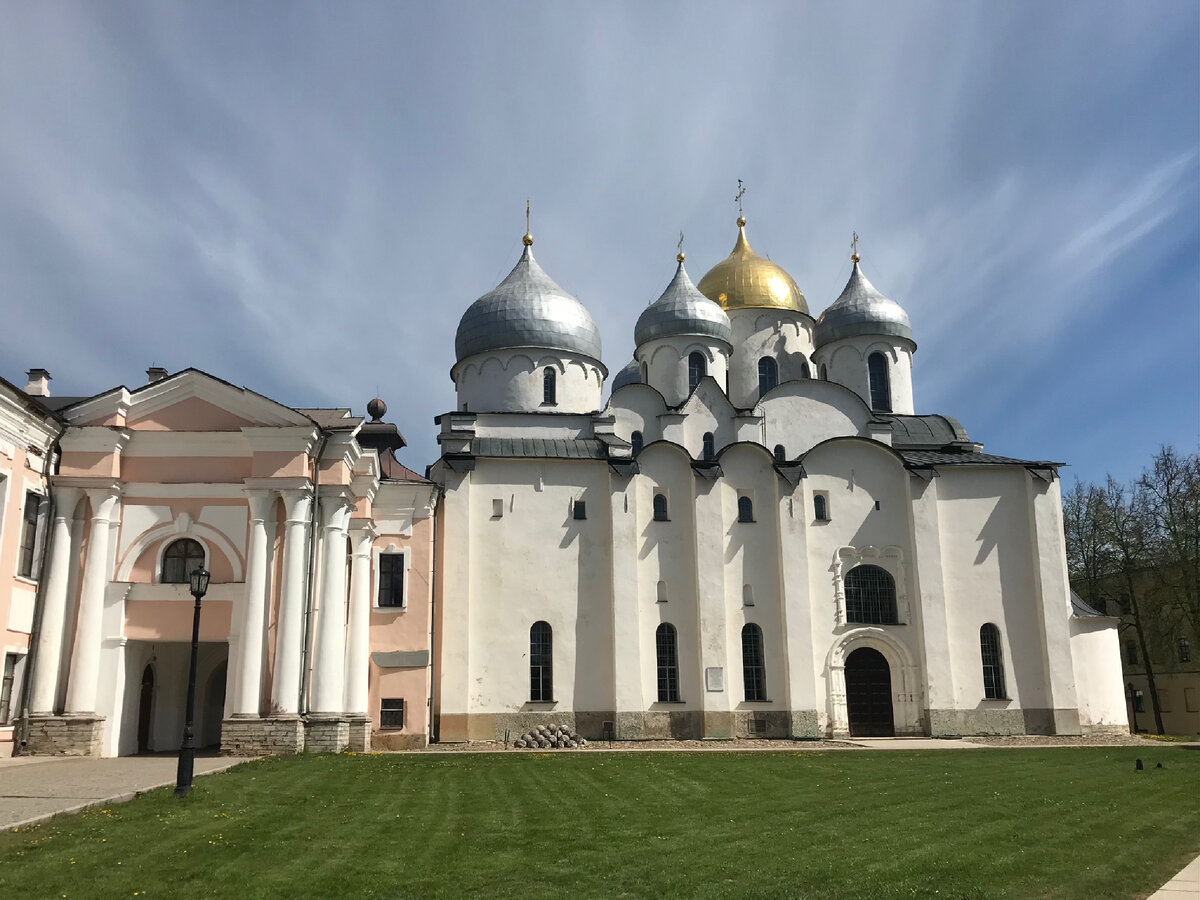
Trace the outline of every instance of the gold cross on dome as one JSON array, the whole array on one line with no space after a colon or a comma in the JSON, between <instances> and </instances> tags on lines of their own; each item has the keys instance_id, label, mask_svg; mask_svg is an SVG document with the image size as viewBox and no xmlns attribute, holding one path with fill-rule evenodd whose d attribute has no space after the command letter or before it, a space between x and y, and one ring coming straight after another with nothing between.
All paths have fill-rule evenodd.
<instances>
[{"instance_id":1,"label":"gold cross on dome","mask_svg":"<svg viewBox=\"0 0 1200 900\"><path fill-rule=\"evenodd\" d=\"M746 192L746 189L743 182L739 177L738 181L739 189L735 197L735 201L738 203L739 209L739 214L743 213L742 204L742 198Z\"/></svg>"}]
</instances>

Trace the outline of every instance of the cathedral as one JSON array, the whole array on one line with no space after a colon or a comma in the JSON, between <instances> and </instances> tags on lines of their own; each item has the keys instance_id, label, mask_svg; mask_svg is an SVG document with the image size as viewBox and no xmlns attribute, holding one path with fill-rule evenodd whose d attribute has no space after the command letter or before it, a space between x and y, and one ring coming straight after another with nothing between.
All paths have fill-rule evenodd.
<instances>
[{"instance_id":1,"label":"cathedral","mask_svg":"<svg viewBox=\"0 0 1200 900\"><path fill-rule=\"evenodd\" d=\"M1089 608L1069 592L1057 462L991 455L949 415L918 414L911 377L916 344L906 311L870 283L855 252L844 291L817 316L786 270L753 252L740 216L733 252L693 284L681 254L663 292L636 320L633 358L609 379L598 330L584 304L561 289L535 260L528 232L520 261L502 282L465 308L455 338L455 408L436 418L440 456L422 475L399 462L405 443L377 397L360 417L347 408L293 408L202 371L149 368L145 383L82 396L51 397L49 371L34 367L24 390L0 378L0 620L5 626L0 752L119 756L178 748L192 639L188 573L202 566L212 577L202 607L196 680L196 743L239 754L412 748L431 742L499 741L551 722L590 738L625 740L1001 734L1075 734L1128 729L1115 621Z\"/></svg>"}]
</instances>

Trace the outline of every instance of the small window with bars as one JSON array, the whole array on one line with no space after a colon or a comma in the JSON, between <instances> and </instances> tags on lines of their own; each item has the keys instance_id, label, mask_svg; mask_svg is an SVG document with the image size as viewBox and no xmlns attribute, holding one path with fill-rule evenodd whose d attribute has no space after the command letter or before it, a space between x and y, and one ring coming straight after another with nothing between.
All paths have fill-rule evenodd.
<instances>
[{"instance_id":1,"label":"small window with bars","mask_svg":"<svg viewBox=\"0 0 1200 900\"><path fill-rule=\"evenodd\" d=\"M816 521L821 522L829 521L828 497L823 493L816 493L813 498L814 510L814 517Z\"/></svg>"},{"instance_id":2,"label":"small window with bars","mask_svg":"<svg viewBox=\"0 0 1200 900\"><path fill-rule=\"evenodd\" d=\"M380 730L402 730L404 726L404 700L400 698L385 698L380 700Z\"/></svg>"},{"instance_id":3,"label":"small window with bars","mask_svg":"<svg viewBox=\"0 0 1200 900\"><path fill-rule=\"evenodd\" d=\"M895 583L890 573L880 567L872 565L858 565L846 574L844 582L847 622L857 624L898 624Z\"/></svg>"},{"instance_id":4,"label":"small window with bars","mask_svg":"<svg viewBox=\"0 0 1200 900\"><path fill-rule=\"evenodd\" d=\"M714 460L716 456L714 433L708 432L703 434L702 443L702 459L706 461Z\"/></svg>"},{"instance_id":5,"label":"small window with bars","mask_svg":"<svg viewBox=\"0 0 1200 900\"><path fill-rule=\"evenodd\" d=\"M666 494L660 493L656 493L653 498L653 519L656 521L668 521L668 507Z\"/></svg>"},{"instance_id":6,"label":"small window with bars","mask_svg":"<svg viewBox=\"0 0 1200 900\"><path fill-rule=\"evenodd\" d=\"M34 559L36 549L41 496L35 492L26 492L22 520L17 573L20 577L34 578Z\"/></svg>"},{"instance_id":7,"label":"small window with bars","mask_svg":"<svg viewBox=\"0 0 1200 900\"><path fill-rule=\"evenodd\" d=\"M405 604L404 588L405 568L405 553L380 553L379 558L379 571L378 606L382 608L403 608Z\"/></svg>"},{"instance_id":8,"label":"small window with bars","mask_svg":"<svg viewBox=\"0 0 1200 900\"><path fill-rule=\"evenodd\" d=\"M765 664L762 629L757 624L747 623L742 630L743 675L746 702L761 702L767 699L765 687Z\"/></svg>"},{"instance_id":9,"label":"small window with bars","mask_svg":"<svg viewBox=\"0 0 1200 900\"><path fill-rule=\"evenodd\" d=\"M981 627L980 635L982 670L984 685L984 695L986 699L1007 699L999 630L994 624L988 623Z\"/></svg>"},{"instance_id":10,"label":"small window with bars","mask_svg":"<svg viewBox=\"0 0 1200 900\"><path fill-rule=\"evenodd\" d=\"M530 631L530 702L553 702L553 690L552 667L553 663L552 628L546 621L535 622Z\"/></svg>"},{"instance_id":11,"label":"small window with bars","mask_svg":"<svg viewBox=\"0 0 1200 900\"><path fill-rule=\"evenodd\" d=\"M738 523L754 523L753 502L751 497L743 495L738 498Z\"/></svg>"},{"instance_id":12,"label":"small window with bars","mask_svg":"<svg viewBox=\"0 0 1200 900\"><path fill-rule=\"evenodd\" d=\"M657 697L660 702L680 702L679 676L676 631L673 625L665 622L658 626L656 633L657 678Z\"/></svg>"}]
</instances>

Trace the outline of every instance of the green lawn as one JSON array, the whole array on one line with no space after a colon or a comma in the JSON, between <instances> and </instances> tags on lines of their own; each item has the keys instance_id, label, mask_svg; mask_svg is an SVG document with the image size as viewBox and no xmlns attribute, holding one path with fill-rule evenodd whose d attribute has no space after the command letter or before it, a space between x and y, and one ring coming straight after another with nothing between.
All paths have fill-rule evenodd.
<instances>
[{"instance_id":1,"label":"green lawn","mask_svg":"<svg viewBox=\"0 0 1200 900\"><path fill-rule=\"evenodd\" d=\"M534 900L551 897L1088 898L1144 896L1162 884L1200 850L1200 751L1165 746L1150 748L888 752L455 754L407 756L329 756L265 760L197 780L194 796L180 803L164 788L136 800L0 836L0 884L5 896L25 898L176 897L513 897ZM1148 762L1145 772L1133 771L1138 755Z\"/></svg>"}]
</instances>

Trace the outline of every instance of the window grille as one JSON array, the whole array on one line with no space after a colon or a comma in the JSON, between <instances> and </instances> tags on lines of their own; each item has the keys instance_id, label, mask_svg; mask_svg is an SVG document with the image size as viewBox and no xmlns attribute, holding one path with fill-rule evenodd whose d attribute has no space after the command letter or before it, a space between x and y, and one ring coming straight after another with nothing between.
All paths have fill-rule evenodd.
<instances>
[{"instance_id":1,"label":"window grille","mask_svg":"<svg viewBox=\"0 0 1200 900\"><path fill-rule=\"evenodd\" d=\"M1178 640L1178 655L1180 663L1186 663L1191 661L1190 644L1188 637L1180 637Z\"/></svg>"},{"instance_id":2,"label":"window grille","mask_svg":"<svg viewBox=\"0 0 1200 900\"><path fill-rule=\"evenodd\" d=\"M656 633L657 671L658 685L658 701L663 702L678 702L680 698L679 687L676 630L671 624L663 623L658 626Z\"/></svg>"},{"instance_id":3,"label":"window grille","mask_svg":"<svg viewBox=\"0 0 1200 900\"><path fill-rule=\"evenodd\" d=\"M195 568L204 566L205 560L204 548L196 541L186 537L175 541L166 548L163 556L161 578L161 583L180 584L188 583L190 574Z\"/></svg>"},{"instance_id":4,"label":"window grille","mask_svg":"<svg viewBox=\"0 0 1200 900\"><path fill-rule=\"evenodd\" d=\"M785 446L781 444L776 444L773 451L773 456L776 463L783 463L787 461Z\"/></svg>"},{"instance_id":5,"label":"window grille","mask_svg":"<svg viewBox=\"0 0 1200 900\"><path fill-rule=\"evenodd\" d=\"M552 630L550 625L542 620L534 624L530 630L530 702L549 702L553 700L552 676Z\"/></svg>"},{"instance_id":6,"label":"window grille","mask_svg":"<svg viewBox=\"0 0 1200 900\"><path fill-rule=\"evenodd\" d=\"M543 375L543 404L552 405L556 404L556 371L551 367L545 367Z\"/></svg>"},{"instance_id":7,"label":"window grille","mask_svg":"<svg viewBox=\"0 0 1200 900\"><path fill-rule=\"evenodd\" d=\"M401 730L404 726L404 700L400 698L386 698L380 700L380 730Z\"/></svg>"},{"instance_id":8,"label":"window grille","mask_svg":"<svg viewBox=\"0 0 1200 900\"><path fill-rule=\"evenodd\" d=\"M689 384L689 392L694 391L707 372L706 360L703 354L699 352L693 352L689 355L688 362Z\"/></svg>"},{"instance_id":9,"label":"window grille","mask_svg":"<svg viewBox=\"0 0 1200 900\"><path fill-rule=\"evenodd\" d=\"M846 574L844 583L845 591L847 622L859 624L898 624L894 578L885 570L875 565L858 565Z\"/></svg>"},{"instance_id":10,"label":"window grille","mask_svg":"<svg viewBox=\"0 0 1200 900\"><path fill-rule=\"evenodd\" d=\"M754 521L752 499L747 496L742 496L738 498L738 521L742 523L749 523Z\"/></svg>"},{"instance_id":11,"label":"window grille","mask_svg":"<svg viewBox=\"0 0 1200 900\"><path fill-rule=\"evenodd\" d=\"M742 630L743 677L746 701L763 701L767 700L765 688L765 661L762 630L757 624L747 623Z\"/></svg>"},{"instance_id":12,"label":"window grille","mask_svg":"<svg viewBox=\"0 0 1200 900\"><path fill-rule=\"evenodd\" d=\"M982 626L980 632L981 656L984 687L984 695L986 699L1005 699L1006 693L999 630L994 624L988 623Z\"/></svg>"},{"instance_id":13,"label":"window grille","mask_svg":"<svg viewBox=\"0 0 1200 900\"><path fill-rule=\"evenodd\" d=\"M872 410L891 412L890 389L887 360L883 354L877 352L871 354L868 359L868 369Z\"/></svg>"},{"instance_id":14,"label":"window grille","mask_svg":"<svg viewBox=\"0 0 1200 900\"><path fill-rule=\"evenodd\" d=\"M38 514L41 496L34 492L27 492L23 512L23 519L19 549L18 574L26 578L34 578L34 558L37 539L38 521Z\"/></svg>"},{"instance_id":15,"label":"window grille","mask_svg":"<svg viewBox=\"0 0 1200 900\"><path fill-rule=\"evenodd\" d=\"M637 456L642 451L644 444L643 439L643 435L641 431L633 431L631 437L631 452L633 456Z\"/></svg>"},{"instance_id":16,"label":"window grille","mask_svg":"<svg viewBox=\"0 0 1200 900\"><path fill-rule=\"evenodd\" d=\"M715 460L715 441L713 433L709 432L703 434L702 442L703 446L702 451L702 458L707 461Z\"/></svg>"},{"instance_id":17,"label":"window grille","mask_svg":"<svg viewBox=\"0 0 1200 900\"><path fill-rule=\"evenodd\" d=\"M398 553L382 553L379 557L378 607L404 607L404 554Z\"/></svg>"},{"instance_id":18,"label":"window grille","mask_svg":"<svg viewBox=\"0 0 1200 900\"><path fill-rule=\"evenodd\" d=\"M664 493L656 493L653 499L653 517L655 521L668 521L668 512L667 499Z\"/></svg>"},{"instance_id":19,"label":"window grille","mask_svg":"<svg viewBox=\"0 0 1200 900\"><path fill-rule=\"evenodd\" d=\"M778 370L776 361L769 357L763 357L758 361L759 395L761 397L778 385Z\"/></svg>"},{"instance_id":20,"label":"window grille","mask_svg":"<svg viewBox=\"0 0 1200 900\"><path fill-rule=\"evenodd\" d=\"M828 521L828 515L827 500L825 496L821 494L814 495L814 515L816 520L821 521Z\"/></svg>"}]
</instances>

